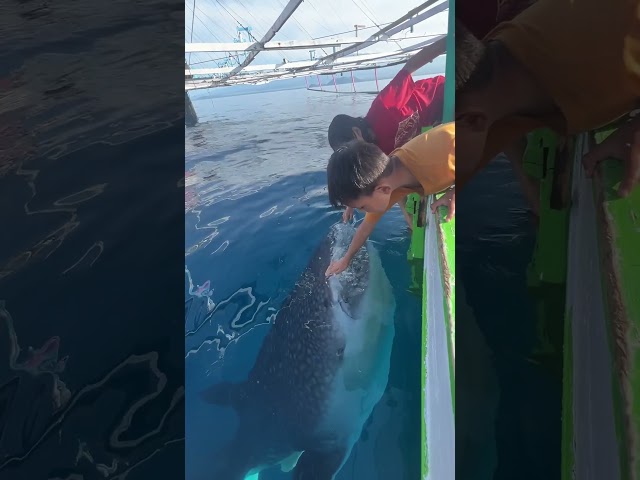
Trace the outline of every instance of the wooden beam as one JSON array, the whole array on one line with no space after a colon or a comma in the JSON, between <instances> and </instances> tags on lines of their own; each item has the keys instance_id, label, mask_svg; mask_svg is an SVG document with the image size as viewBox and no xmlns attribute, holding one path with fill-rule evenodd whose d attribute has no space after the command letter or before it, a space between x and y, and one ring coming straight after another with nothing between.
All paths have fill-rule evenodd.
<instances>
[{"instance_id":1,"label":"wooden beam","mask_svg":"<svg viewBox=\"0 0 640 480\"><path fill-rule=\"evenodd\" d=\"M261 46L259 42L214 43L189 43L185 44L185 53L210 52L239 52L262 51L294 50L299 49L305 49L314 47L319 48L327 48L347 44L362 43L365 39L356 37L338 37L340 38L316 40L302 40L274 41L268 42Z\"/></svg>"},{"instance_id":2,"label":"wooden beam","mask_svg":"<svg viewBox=\"0 0 640 480\"><path fill-rule=\"evenodd\" d=\"M253 75L238 75L223 81L219 79L196 79L186 83L185 88L187 90L205 89L225 86L245 84L254 84L260 82L266 83L279 80L301 77L309 74L309 72L292 70L294 71L279 71L264 73L260 73ZM383 68L389 66L405 63L411 54L404 54L396 57L386 57L380 61L380 59L360 62L356 65L351 64L326 68L321 68L313 72L314 75L335 74L352 70L365 70L375 68Z\"/></svg>"},{"instance_id":3,"label":"wooden beam","mask_svg":"<svg viewBox=\"0 0 640 480\"><path fill-rule=\"evenodd\" d=\"M380 38L389 37L398 32L406 29L436 14L446 10L448 7L448 2L444 2L429 10L417 15L415 15L439 0L429 0L413 10L412 10L394 22L371 35L363 42L357 45L351 46L339 51L316 60L318 65L329 62L335 61L336 59L358 51L378 42Z\"/></svg>"},{"instance_id":4,"label":"wooden beam","mask_svg":"<svg viewBox=\"0 0 640 480\"><path fill-rule=\"evenodd\" d=\"M432 43L432 39L402 49L389 52L375 53L356 56L344 57L336 60L334 63L319 66L325 68L333 68L338 66L356 64L371 60L379 60L394 56L407 54L419 49L428 44ZM251 72L287 70L293 71L297 69L311 67L315 65L315 60L300 61L275 64L252 65L245 68L242 72ZM215 67L211 68L188 69L184 71L186 76L201 75L222 75L232 71L235 67Z\"/></svg>"},{"instance_id":5,"label":"wooden beam","mask_svg":"<svg viewBox=\"0 0 640 480\"><path fill-rule=\"evenodd\" d=\"M367 40L362 37L338 37L334 39L274 41L268 42L262 46L257 42L214 43L185 43L185 53L191 53L214 52L218 53L233 52L266 51L292 50L314 48L329 48L342 45L358 45L363 43ZM414 39L421 39L425 36L419 35L417 36L410 36L393 39L389 38L380 39L379 42L387 42L406 41Z\"/></svg>"}]
</instances>

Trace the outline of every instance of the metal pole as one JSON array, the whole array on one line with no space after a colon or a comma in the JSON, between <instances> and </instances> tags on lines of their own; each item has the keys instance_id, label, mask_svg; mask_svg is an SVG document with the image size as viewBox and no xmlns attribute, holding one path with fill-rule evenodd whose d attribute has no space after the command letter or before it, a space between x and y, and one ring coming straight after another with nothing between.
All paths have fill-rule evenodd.
<instances>
[{"instance_id":1,"label":"metal pole","mask_svg":"<svg viewBox=\"0 0 640 480\"><path fill-rule=\"evenodd\" d=\"M365 25L354 25L355 31L355 36L358 37L358 29L361 28L365 28ZM358 55L358 51L356 51L356 55Z\"/></svg>"}]
</instances>

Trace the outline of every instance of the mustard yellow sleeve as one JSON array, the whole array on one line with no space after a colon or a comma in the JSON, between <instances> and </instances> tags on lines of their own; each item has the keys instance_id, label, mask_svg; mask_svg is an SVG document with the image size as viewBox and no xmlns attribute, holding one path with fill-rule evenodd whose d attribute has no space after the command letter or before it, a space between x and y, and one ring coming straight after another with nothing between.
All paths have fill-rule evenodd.
<instances>
[{"instance_id":1,"label":"mustard yellow sleeve","mask_svg":"<svg viewBox=\"0 0 640 480\"><path fill-rule=\"evenodd\" d=\"M412 147L412 163L414 174L422 186L424 195L435 194L452 186L456 181L455 123L449 122L430 130L425 137L426 141L418 145L407 145Z\"/></svg>"},{"instance_id":2,"label":"mustard yellow sleeve","mask_svg":"<svg viewBox=\"0 0 640 480\"><path fill-rule=\"evenodd\" d=\"M562 113L566 131L570 134L591 130L614 120L635 107L637 98L628 71L639 57L637 49L635 55L630 54L634 43L627 35L633 32L636 39L640 38L632 25L637 23L637 0L617 0L606 2L599 0L538 0L511 21L500 23L487 37L499 40L545 91ZM622 63L623 47L627 52L627 69Z\"/></svg>"}]
</instances>

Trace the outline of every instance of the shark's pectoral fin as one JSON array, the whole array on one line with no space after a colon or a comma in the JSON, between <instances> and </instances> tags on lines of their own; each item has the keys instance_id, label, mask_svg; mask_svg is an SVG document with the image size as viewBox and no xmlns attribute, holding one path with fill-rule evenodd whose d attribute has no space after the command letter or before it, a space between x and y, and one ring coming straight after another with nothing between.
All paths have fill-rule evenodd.
<instances>
[{"instance_id":1,"label":"shark's pectoral fin","mask_svg":"<svg viewBox=\"0 0 640 480\"><path fill-rule=\"evenodd\" d=\"M293 472L292 480L332 480L344 462L347 452L346 447L340 447L333 450L320 452L307 450L303 452Z\"/></svg>"},{"instance_id":2,"label":"shark's pectoral fin","mask_svg":"<svg viewBox=\"0 0 640 480\"><path fill-rule=\"evenodd\" d=\"M282 472L287 473L294 469L299 459L303 452L295 452L280 463L280 465Z\"/></svg>"}]
</instances>

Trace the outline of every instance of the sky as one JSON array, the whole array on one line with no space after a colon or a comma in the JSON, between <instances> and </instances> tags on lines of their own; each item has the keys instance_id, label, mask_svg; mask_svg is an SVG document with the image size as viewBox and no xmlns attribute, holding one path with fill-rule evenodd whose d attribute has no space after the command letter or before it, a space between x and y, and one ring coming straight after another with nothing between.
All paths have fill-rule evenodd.
<instances>
[{"instance_id":1,"label":"sky","mask_svg":"<svg viewBox=\"0 0 640 480\"><path fill-rule=\"evenodd\" d=\"M354 36L354 24L369 26L360 32L357 36L369 36L379 29L375 25L383 26L398 19L425 1L423 0L304 0L273 40L306 40L326 36ZM251 33L259 41L280 14L288 0L185 0L185 42L189 43L193 34L193 42L218 42L231 43L238 34L236 29L241 25L251 27ZM402 32L396 38L407 35L424 37L398 42L382 42L362 50L362 54L393 51L427 40L431 36L447 33L447 10L415 25L413 34L408 31ZM281 63L283 58L292 61L309 59L309 53L307 49L293 51L261 52L252 63L257 64ZM215 60L225 56L221 53L193 54L189 61L193 68L216 67ZM316 52L317 59L324 54L319 48ZM325 48L326 53L330 55L331 49ZM439 0L434 6L447 1ZM191 28L193 19L193 32Z\"/></svg>"}]
</instances>

